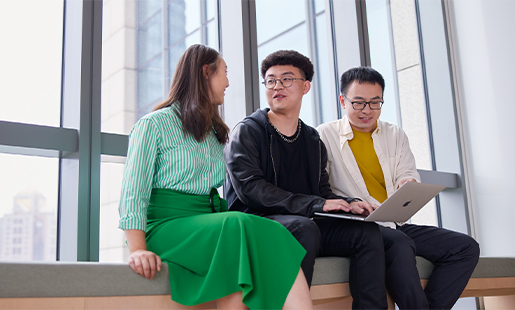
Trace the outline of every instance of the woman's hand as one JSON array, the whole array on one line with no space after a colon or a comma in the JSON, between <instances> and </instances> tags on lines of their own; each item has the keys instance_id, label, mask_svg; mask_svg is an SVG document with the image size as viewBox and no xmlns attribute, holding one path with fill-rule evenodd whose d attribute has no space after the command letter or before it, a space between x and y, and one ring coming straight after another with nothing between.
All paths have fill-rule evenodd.
<instances>
[{"instance_id":1,"label":"woman's hand","mask_svg":"<svg viewBox=\"0 0 515 310\"><path fill-rule=\"evenodd\" d=\"M160 257L154 253L150 251L144 250L135 250L129 257L129 266L137 273L143 276L148 279L153 279L156 271L160 271L162 263Z\"/></svg>"},{"instance_id":2,"label":"woman's hand","mask_svg":"<svg viewBox=\"0 0 515 310\"><path fill-rule=\"evenodd\" d=\"M162 263L160 257L151 251L147 251L145 235L145 231L134 229L125 230L125 234L129 248L130 254L128 262L130 267L137 273L143 276L148 279L153 279L156 271L160 271Z\"/></svg>"}]
</instances>

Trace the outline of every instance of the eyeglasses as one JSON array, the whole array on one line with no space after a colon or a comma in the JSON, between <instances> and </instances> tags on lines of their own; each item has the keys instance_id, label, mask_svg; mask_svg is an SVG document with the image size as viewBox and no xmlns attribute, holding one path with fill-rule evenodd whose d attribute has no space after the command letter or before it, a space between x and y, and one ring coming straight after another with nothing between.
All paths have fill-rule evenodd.
<instances>
[{"instance_id":1,"label":"eyeglasses","mask_svg":"<svg viewBox=\"0 0 515 310\"><path fill-rule=\"evenodd\" d=\"M343 94L342 94L351 104L354 110L363 110L366 106L368 104L371 110L379 110L381 109L384 102L385 101L376 101L364 102L354 101L354 102L349 99Z\"/></svg>"},{"instance_id":2,"label":"eyeglasses","mask_svg":"<svg viewBox=\"0 0 515 310\"><path fill-rule=\"evenodd\" d=\"M267 89L274 89L277 84L277 82L281 82L281 85L286 88L291 87L293 83L294 80L299 80L306 81L306 79L302 78L301 78L284 77L280 79L270 78L265 79L262 83Z\"/></svg>"}]
</instances>

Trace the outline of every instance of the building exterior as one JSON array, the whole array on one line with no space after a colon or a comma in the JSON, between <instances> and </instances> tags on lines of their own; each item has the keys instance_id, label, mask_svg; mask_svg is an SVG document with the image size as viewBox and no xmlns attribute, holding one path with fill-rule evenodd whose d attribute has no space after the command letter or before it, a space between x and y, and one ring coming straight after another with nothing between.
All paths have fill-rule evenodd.
<instances>
[{"instance_id":1,"label":"building exterior","mask_svg":"<svg viewBox=\"0 0 515 310\"><path fill-rule=\"evenodd\" d=\"M44 195L33 189L27 189L14 197L13 213L4 215L0 220L0 261L56 261L57 228L56 217L54 213L44 211L46 201Z\"/></svg>"}]
</instances>

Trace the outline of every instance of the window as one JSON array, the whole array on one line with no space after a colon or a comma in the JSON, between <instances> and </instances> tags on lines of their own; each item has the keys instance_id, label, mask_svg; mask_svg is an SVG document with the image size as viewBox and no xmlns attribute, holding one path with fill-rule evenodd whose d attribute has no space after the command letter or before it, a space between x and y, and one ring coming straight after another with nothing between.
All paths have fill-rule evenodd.
<instances>
[{"instance_id":1,"label":"window","mask_svg":"<svg viewBox=\"0 0 515 310\"><path fill-rule=\"evenodd\" d=\"M0 261L10 260L15 258L3 253L9 253L2 249L8 247L11 243L20 245L31 250L16 260L35 261L56 261L57 206L58 168L58 159L30 156L0 154L0 169L5 177L0 179Z\"/></svg>"},{"instance_id":2,"label":"window","mask_svg":"<svg viewBox=\"0 0 515 310\"><path fill-rule=\"evenodd\" d=\"M217 0L138 0L133 3L126 1L104 1L104 9L102 87L102 131L128 135L137 120L151 111L153 107L167 97L176 64L179 58L190 45L200 43L208 45L218 50ZM99 257L100 261L127 261L128 252L123 233L118 227L119 214L118 209L125 158L104 156L101 163L100 200L100 246ZM118 20L119 24L114 24L112 20ZM125 6L124 10L116 6Z\"/></svg>"},{"instance_id":3,"label":"window","mask_svg":"<svg viewBox=\"0 0 515 310\"><path fill-rule=\"evenodd\" d=\"M256 1L256 20L259 67L264 58L271 53L281 49L294 50L308 57L313 62L315 74L312 83L312 87L310 91L303 99L300 118L312 127L336 118L332 107L328 104L331 100L329 58L329 49L331 45L327 40L326 12L323 1L273 0ZM266 100L264 87L260 87L260 108L268 107ZM288 12L288 18L284 18L284 12Z\"/></svg>"},{"instance_id":4,"label":"window","mask_svg":"<svg viewBox=\"0 0 515 310\"><path fill-rule=\"evenodd\" d=\"M2 96L2 104L0 104L0 120L46 125L59 126L60 118L61 72L63 20L63 0L45 0L35 1L20 0L16 1L0 1L0 35L3 47L0 51L0 92Z\"/></svg>"}]
</instances>

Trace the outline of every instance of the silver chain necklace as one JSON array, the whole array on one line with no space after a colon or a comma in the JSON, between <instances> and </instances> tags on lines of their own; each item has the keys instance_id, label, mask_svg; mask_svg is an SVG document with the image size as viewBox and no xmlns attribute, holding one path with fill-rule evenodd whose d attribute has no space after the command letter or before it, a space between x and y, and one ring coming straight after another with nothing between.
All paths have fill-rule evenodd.
<instances>
[{"instance_id":1,"label":"silver chain necklace","mask_svg":"<svg viewBox=\"0 0 515 310\"><path fill-rule=\"evenodd\" d=\"M282 139L288 143L292 143L296 141L300 135L301 129L301 122L299 118L298 122L298 127L297 134L293 139L289 139L284 136L275 126L270 120L269 118L268 120L271 125Z\"/></svg>"}]
</instances>

